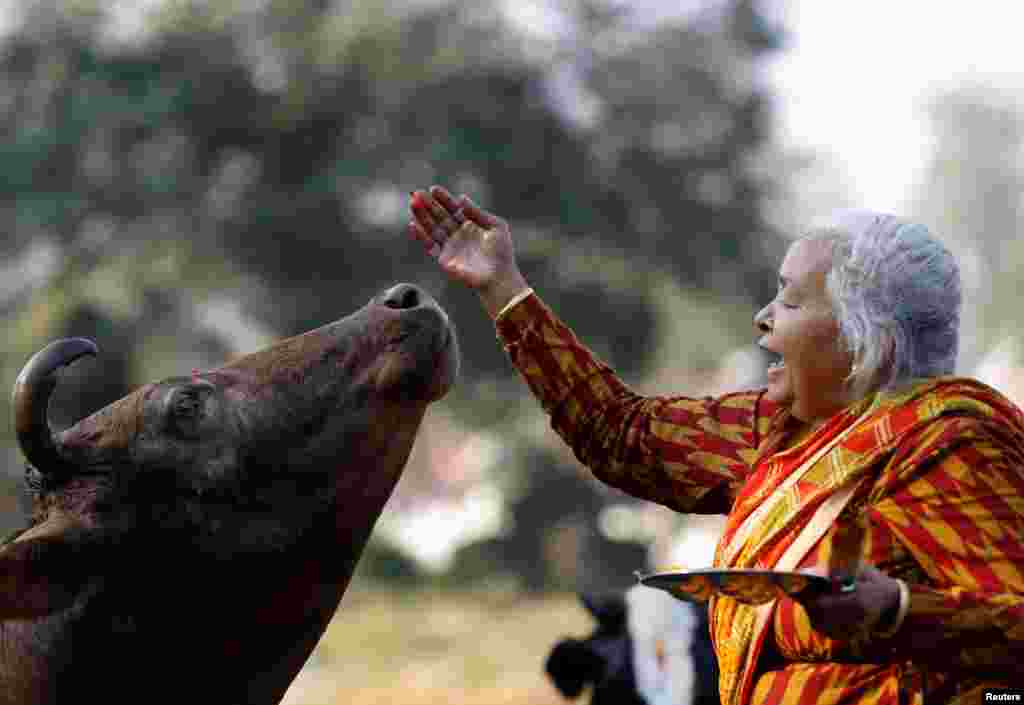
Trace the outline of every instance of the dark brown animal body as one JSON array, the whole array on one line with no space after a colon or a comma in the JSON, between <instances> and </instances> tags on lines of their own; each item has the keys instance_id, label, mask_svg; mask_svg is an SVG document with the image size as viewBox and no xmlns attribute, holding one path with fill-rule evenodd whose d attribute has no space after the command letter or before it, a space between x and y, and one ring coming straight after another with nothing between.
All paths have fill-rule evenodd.
<instances>
[{"instance_id":1,"label":"dark brown animal body","mask_svg":"<svg viewBox=\"0 0 1024 705\"><path fill-rule=\"evenodd\" d=\"M16 384L14 398L17 435L30 464L29 480L35 494L32 526L0 551L0 704L34 705L78 702L277 704L333 616L373 526L403 469L427 405L449 390L459 366L456 341L446 314L428 295L411 285L396 285L348 317L213 370L147 385L60 433L49 430L45 411L58 369L96 348L89 340L73 339L53 343L28 362Z\"/></svg>"}]
</instances>

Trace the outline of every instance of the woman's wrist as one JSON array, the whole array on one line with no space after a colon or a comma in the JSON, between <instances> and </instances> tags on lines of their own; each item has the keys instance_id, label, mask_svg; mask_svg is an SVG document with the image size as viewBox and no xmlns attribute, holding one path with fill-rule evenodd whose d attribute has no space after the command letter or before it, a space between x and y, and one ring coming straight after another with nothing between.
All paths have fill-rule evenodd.
<instances>
[{"instance_id":1,"label":"woman's wrist","mask_svg":"<svg viewBox=\"0 0 1024 705\"><path fill-rule=\"evenodd\" d=\"M532 291L523 276L517 270L497 280L485 289L478 290L478 294L483 305L492 319L497 319L507 308L521 300Z\"/></svg>"},{"instance_id":2,"label":"woman's wrist","mask_svg":"<svg viewBox=\"0 0 1024 705\"><path fill-rule=\"evenodd\" d=\"M903 580L896 579L898 586L898 593L896 599L880 616L873 628L874 635L879 638L889 638L895 635L902 625L909 607L909 588Z\"/></svg>"},{"instance_id":3,"label":"woman's wrist","mask_svg":"<svg viewBox=\"0 0 1024 705\"><path fill-rule=\"evenodd\" d=\"M501 320L504 315L529 296L534 293L533 289L529 287L512 297L492 318L495 323Z\"/></svg>"}]
</instances>

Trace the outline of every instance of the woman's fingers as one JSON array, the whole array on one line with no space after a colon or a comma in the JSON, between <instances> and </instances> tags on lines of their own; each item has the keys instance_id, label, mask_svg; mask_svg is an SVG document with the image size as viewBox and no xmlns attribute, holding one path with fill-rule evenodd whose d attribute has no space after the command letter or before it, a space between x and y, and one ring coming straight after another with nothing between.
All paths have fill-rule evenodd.
<instances>
[{"instance_id":1,"label":"woman's fingers","mask_svg":"<svg viewBox=\"0 0 1024 705\"><path fill-rule=\"evenodd\" d=\"M440 186L435 186L430 187L430 194L434 199L444 210L450 216L460 225L464 222L464 216L461 211L466 197L462 197L461 201L456 201L446 189Z\"/></svg>"},{"instance_id":2,"label":"woman's fingers","mask_svg":"<svg viewBox=\"0 0 1024 705\"><path fill-rule=\"evenodd\" d=\"M421 242L429 255L435 257L439 255L441 247L423 228L419 222L414 220L409 222L408 229L411 236L415 239Z\"/></svg>"},{"instance_id":3,"label":"woman's fingers","mask_svg":"<svg viewBox=\"0 0 1024 705\"><path fill-rule=\"evenodd\" d=\"M464 200L463 212L467 218L485 229L491 229L501 225L501 220L495 216L480 209L466 196Z\"/></svg>"},{"instance_id":4,"label":"woman's fingers","mask_svg":"<svg viewBox=\"0 0 1024 705\"><path fill-rule=\"evenodd\" d=\"M450 240L457 236L462 238L462 248L469 242L482 241L486 232L501 230L507 239L507 227L501 219L477 207L465 194L456 200L444 187L432 186L428 192L419 190L412 192L410 206L413 216L409 228L412 235L423 243L432 256L438 257L442 249L447 248Z\"/></svg>"},{"instance_id":5,"label":"woman's fingers","mask_svg":"<svg viewBox=\"0 0 1024 705\"><path fill-rule=\"evenodd\" d=\"M423 230L436 242L442 245L457 231L464 219L457 211L450 211L426 192L417 191L412 194L411 207L416 218ZM452 205L457 205L452 201Z\"/></svg>"},{"instance_id":6,"label":"woman's fingers","mask_svg":"<svg viewBox=\"0 0 1024 705\"><path fill-rule=\"evenodd\" d=\"M435 222L439 225L443 226L454 223L448 210L447 210L435 200L428 195L425 199Z\"/></svg>"},{"instance_id":7,"label":"woman's fingers","mask_svg":"<svg viewBox=\"0 0 1024 705\"><path fill-rule=\"evenodd\" d=\"M419 191L414 191L411 195L410 209L416 221L425 233L432 236L434 230L437 224L433 216L432 211L423 192Z\"/></svg>"},{"instance_id":8,"label":"woman's fingers","mask_svg":"<svg viewBox=\"0 0 1024 705\"><path fill-rule=\"evenodd\" d=\"M414 207L419 200L423 203L432 222L423 222L424 228L429 232L441 225L449 237L468 219L485 229L492 229L502 225L501 219L477 207L468 196L464 195L457 200L443 187L435 185L430 188L430 193L414 192Z\"/></svg>"},{"instance_id":9,"label":"woman's fingers","mask_svg":"<svg viewBox=\"0 0 1024 705\"><path fill-rule=\"evenodd\" d=\"M465 197L459 201L454 200L447 191L435 186L432 191L437 190L436 199L422 190L411 192L410 208L414 218L407 224L410 235L421 242L430 256L438 259L445 244L468 222L475 225L465 217Z\"/></svg>"},{"instance_id":10,"label":"woman's fingers","mask_svg":"<svg viewBox=\"0 0 1024 705\"><path fill-rule=\"evenodd\" d=\"M462 195L459 200L454 199L448 191L440 186L431 186L430 193L436 201L440 205L460 224L467 218L484 228L489 229L499 226L501 222L499 218L478 208L467 195Z\"/></svg>"},{"instance_id":11,"label":"woman's fingers","mask_svg":"<svg viewBox=\"0 0 1024 705\"><path fill-rule=\"evenodd\" d=\"M878 622L881 616L899 603L899 583L872 566L865 563L857 577L839 575L834 573L828 576L834 589L828 590L806 590L792 597L802 604L815 629L834 638L845 639L868 636ZM821 570L808 570L803 572L823 574Z\"/></svg>"}]
</instances>

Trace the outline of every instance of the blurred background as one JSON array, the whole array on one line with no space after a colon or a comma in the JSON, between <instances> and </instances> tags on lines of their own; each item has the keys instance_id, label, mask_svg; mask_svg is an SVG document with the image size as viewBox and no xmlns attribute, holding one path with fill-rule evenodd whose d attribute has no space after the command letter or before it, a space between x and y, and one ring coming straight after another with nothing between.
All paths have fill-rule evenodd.
<instances>
[{"instance_id":1,"label":"blurred background","mask_svg":"<svg viewBox=\"0 0 1024 705\"><path fill-rule=\"evenodd\" d=\"M527 279L586 342L643 393L705 395L758 384L764 365L753 345L751 316L774 292L775 272L789 238L835 207L862 206L901 213L929 224L960 255L967 289L962 368L1024 401L1016 275L1024 250L1018 230L1024 220L1024 73L1015 3L816 3L811 0L565 0L134 0L4 1L0 3L0 314L4 332L0 379L8 390L26 358L53 338L77 334L97 339L103 354L68 370L54 400L54 423L71 423L147 381L208 366L350 313L392 282L416 281L440 299L459 327L465 363L458 388L429 411L411 460L331 628L287 698L290 704L375 702L556 703L560 698L542 676L544 654L559 637L591 630L574 592L627 588L635 570L709 564L718 520L680 516L596 484L559 443L506 359L474 294L449 284L406 232L408 191L440 183L510 220ZM0 530L23 522L22 465L5 405L0 413Z\"/></svg>"}]
</instances>

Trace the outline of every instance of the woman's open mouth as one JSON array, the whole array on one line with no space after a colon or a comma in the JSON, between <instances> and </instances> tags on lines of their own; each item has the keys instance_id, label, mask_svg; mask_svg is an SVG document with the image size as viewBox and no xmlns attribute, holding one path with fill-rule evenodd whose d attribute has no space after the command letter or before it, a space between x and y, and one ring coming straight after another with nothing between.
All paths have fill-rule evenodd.
<instances>
[{"instance_id":1,"label":"woman's open mouth","mask_svg":"<svg viewBox=\"0 0 1024 705\"><path fill-rule=\"evenodd\" d=\"M766 371L769 378L770 379L777 376L785 369L785 361L782 354L778 353L762 348L769 358L769 363Z\"/></svg>"}]
</instances>

